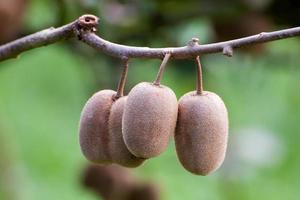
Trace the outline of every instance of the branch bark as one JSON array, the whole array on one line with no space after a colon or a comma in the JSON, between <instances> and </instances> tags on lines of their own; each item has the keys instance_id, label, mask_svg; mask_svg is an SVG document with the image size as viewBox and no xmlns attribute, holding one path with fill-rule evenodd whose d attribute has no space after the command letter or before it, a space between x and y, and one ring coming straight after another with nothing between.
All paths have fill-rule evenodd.
<instances>
[{"instance_id":1,"label":"branch bark","mask_svg":"<svg viewBox=\"0 0 300 200\"><path fill-rule=\"evenodd\" d=\"M76 37L90 46L104 53L121 59L125 57L130 58L158 58L162 59L166 53L172 53L171 59L183 59L194 58L199 55L215 53L220 53L221 51L224 55L233 56L233 50L241 47L293 37L300 35L300 27L291 28L272 32L263 32L259 34L234 40L209 44L199 45L196 38L193 38L186 46L180 47L153 48L145 47L139 47L122 45L110 42L98 36L94 33L98 22L98 17L91 15L84 15L73 22L64 26L57 28L50 28L0 46L0 61L16 57L23 52L35 48L47 45L66 39Z\"/></svg>"},{"instance_id":2,"label":"branch bark","mask_svg":"<svg viewBox=\"0 0 300 200\"><path fill-rule=\"evenodd\" d=\"M38 32L27 36L16 40L6 44L0 46L0 61L7 60L5 59L15 58L20 54L25 51L43 46L58 42L58 41L72 37L73 37L73 28L77 22L73 23L75 22L68 24L59 28L51 28L44 30Z\"/></svg>"}]
</instances>

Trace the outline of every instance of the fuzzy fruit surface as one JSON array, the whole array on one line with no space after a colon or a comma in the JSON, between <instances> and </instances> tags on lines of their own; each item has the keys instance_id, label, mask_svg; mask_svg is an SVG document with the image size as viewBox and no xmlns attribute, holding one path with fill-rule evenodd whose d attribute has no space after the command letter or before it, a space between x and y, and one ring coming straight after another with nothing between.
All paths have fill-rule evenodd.
<instances>
[{"instance_id":1,"label":"fuzzy fruit surface","mask_svg":"<svg viewBox=\"0 0 300 200\"><path fill-rule=\"evenodd\" d=\"M176 96L170 88L162 85L157 86L150 83L143 82L135 86L129 93L123 116L123 135L125 143L131 153L138 157L145 158L155 157L162 153L167 147L170 136L174 133L177 119L178 105Z\"/></svg>"},{"instance_id":2,"label":"fuzzy fruit surface","mask_svg":"<svg viewBox=\"0 0 300 200\"><path fill-rule=\"evenodd\" d=\"M138 158L131 153L126 146L124 142L122 131L122 118L125 105L127 100L127 99L126 95L116 100L113 104L111 108L109 119L109 134L110 140L109 147L111 155L111 158L113 162L121 165L127 167L136 167L140 165L144 162L145 159L139 158Z\"/></svg>"},{"instance_id":3,"label":"fuzzy fruit surface","mask_svg":"<svg viewBox=\"0 0 300 200\"><path fill-rule=\"evenodd\" d=\"M186 94L180 98L177 124L175 136L175 144L178 157L185 169L197 175L206 175L213 172L221 165L224 160L227 146L228 132L228 117L227 110L221 98L216 93L205 91L200 95L196 94L196 90Z\"/></svg>"},{"instance_id":4,"label":"fuzzy fruit surface","mask_svg":"<svg viewBox=\"0 0 300 200\"><path fill-rule=\"evenodd\" d=\"M82 152L87 159L93 162L104 164L107 163L111 163L109 148L109 128L108 123L110 112L111 107L113 103L113 98L116 92L111 90L101 90L93 95L87 102L84 107L82 111L80 119L79 136L80 144Z\"/></svg>"}]
</instances>

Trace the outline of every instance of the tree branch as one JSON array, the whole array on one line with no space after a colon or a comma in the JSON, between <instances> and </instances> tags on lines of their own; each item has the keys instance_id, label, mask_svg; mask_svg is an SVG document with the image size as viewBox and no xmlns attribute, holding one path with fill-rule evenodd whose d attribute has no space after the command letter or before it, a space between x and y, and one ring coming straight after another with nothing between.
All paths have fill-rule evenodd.
<instances>
[{"instance_id":1,"label":"tree branch","mask_svg":"<svg viewBox=\"0 0 300 200\"><path fill-rule=\"evenodd\" d=\"M21 53L28 50L57 42L61 40L76 37L92 47L111 56L119 58L158 58L162 59L166 53L171 53L173 59L181 59L194 58L199 55L222 52L224 55L231 56L233 55L233 49L245 46L293 37L300 35L300 27L298 27L271 32L265 32L255 35L238 39L223 42L201 45L197 44L197 39L193 38L186 46L180 47L153 48L143 47L138 47L122 45L110 42L103 39L95 34L95 29L98 22L98 17L91 15L83 15L78 19L71 23L59 28L50 28L0 46L0 61L16 57Z\"/></svg>"},{"instance_id":2,"label":"tree branch","mask_svg":"<svg viewBox=\"0 0 300 200\"><path fill-rule=\"evenodd\" d=\"M11 42L0 46L0 61L2 61L8 59L17 57L19 54L25 51L47 45L58 42L58 41L72 37L74 24L76 23L71 23L59 28L51 28L44 30L38 32Z\"/></svg>"}]
</instances>

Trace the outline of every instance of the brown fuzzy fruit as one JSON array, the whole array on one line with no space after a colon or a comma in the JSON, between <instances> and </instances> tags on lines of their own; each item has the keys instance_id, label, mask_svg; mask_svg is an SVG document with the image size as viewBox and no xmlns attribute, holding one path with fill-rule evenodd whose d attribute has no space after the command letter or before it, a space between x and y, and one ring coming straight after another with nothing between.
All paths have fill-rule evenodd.
<instances>
[{"instance_id":1,"label":"brown fuzzy fruit","mask_svg":"<svg viewBox=\"0 0 300 200\"><path fill-rule=\"evenodd\" d=\"M109 146L111 154L111 157L113 162L121 165L127 167L136 167L142 164L144 160L145 159L135 157L127 148L124 142L122 131L122 119L123 113L127 98L128 97L124 96L116 100L113 104L111 108L109 119L109 127L110 141Z\"/></svg>"},{"instance_id":2,"label":"brown fuzzy fruit","mask_svg":"<svg viewBox=\"0 0 300 200\"><path fill-rule=\"evenodd\" d=\"M221 98L214 93L205 91L201 94L196 94L196 90L186 94L180 98L177 124L175 136L175 142L177 154L180 161L186 170L198 175L206 175L216 170L222 163L224 159L227 145L228 131L228 119L227 110Z\"/></svg>"},{"instance_id":3,"label":"brown fuzzy fruit","mask_svg":"<svg viewBox=\"0 0 300 200\"><path fill-rule=\"evenodd\" d=\"M93 95L88 101L84 107L81 114L80 123L80 143L81 149L86 158L93 162L106 164L111 162L110 154L108 145L109 143L109 130L108 123L110 112L111 107L113 102L113 98L116 92L111 90L101 90Z\"/></svg>"},{"instance_id":4,"label":"brown fuzzy fruit","mask_svg":"<svg viewBox=\"0 0 300 200\"><path fill-rule=\"evenodd\" d=\"M129 93L123 116L123 135L125 143L130 152L136 156L142 158L148 158L156 156L162 153L167 147L169 141L170 135L172 135L175 130L178 107L176 96L172 90L165 86L143 82L135 86Z\"/></svg>"},{"instance_id":5,"label":"brown fuzzy fruit","mask_svg":"<svg viewBox=\"0 0 300 200\"><path fill-rule=\"evenodd\" d=\"M132 190L128 196L128 200L157 200L161 199L161 192L159 187L155 184L150 182L151 183L142 183L136 184L136 187L132 188Z\"/></svg>"},{"instance_id":6,"label":"brown fuzzy fruit","mask_svg":"<svg viewBox=\"0 0 300 200\"><path fill-rule=\"evenodd\" d=\"M131 172L131 171L123 167L114 164L105 166L97 165L92 165L87 165L82 178L82 184L87 188L91 190L104 200L127 200L130 195L130 192L136 187L137 181Z\"/></svg>"}]
</instances>

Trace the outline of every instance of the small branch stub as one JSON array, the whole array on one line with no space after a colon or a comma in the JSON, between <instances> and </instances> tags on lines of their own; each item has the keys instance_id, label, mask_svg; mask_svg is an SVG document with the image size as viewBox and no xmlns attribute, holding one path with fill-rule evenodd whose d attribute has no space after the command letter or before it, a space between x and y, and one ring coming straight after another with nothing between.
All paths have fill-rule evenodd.
<instances>
[{"instance_id":1,"label":"small branch stub","mask_svg":"<svg viewBox=\"0 0 300 200\"><path fill-rule=\"evenodd\" d=\"M223 55L230 57L234 56L233 55L233 50L231 46L225 46L223 49L223 53L222 51Z\"/></svg>"},{"instance_id":2,"label":"small branch stub","mask_svg":"<svg viewBox=\"0 0 300 200\"><path fill-rule=\"evenodd\" d=\"M191 38L193 39L189 41L188 44L189 47L193 47L197 45L198 45L199 39L197 38Z\"/></svg>"},{"instance_id":3,"label":"small branch stub","mask_svg":"<svg viewBox=\"0 0 300 200\"><path fill-rule=\"evenodd\" d=\"M84 15L78 18L78 25L82 28L88 30L92 30L90 31L94 32L96 31L96 27L99 23L99 18L96 16L87 14L85 15Z\"/></svg>"},{"instance_id":4,"label":"small branch stub","mask_svg":"<svg viewBox=\"0 0 300 200\"><path fill-rule=\"evenodd\" d=\"M97 31L96 27L99 23L99 18L96 16L88 14L87 14L78 18L77 23L77 27L76 25L74 31L77 36L78 40L82 40L82 36L83 34L88 32L95 33Z\"/></svg>"}]
</instances>

